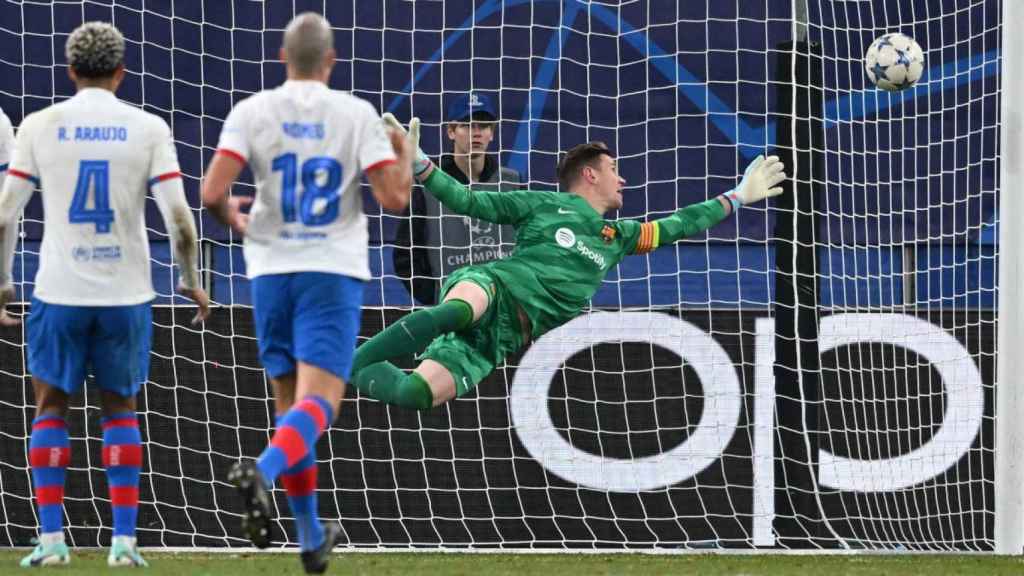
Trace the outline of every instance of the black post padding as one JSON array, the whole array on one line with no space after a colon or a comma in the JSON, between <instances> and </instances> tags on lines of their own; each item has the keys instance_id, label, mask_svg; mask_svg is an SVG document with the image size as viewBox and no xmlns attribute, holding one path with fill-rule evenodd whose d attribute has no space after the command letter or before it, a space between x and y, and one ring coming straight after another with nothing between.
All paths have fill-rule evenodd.
<instances>
[{"instance_id":1,"label":"black post padding","mask_svg":"<svg viewBox=\"0 0 1024 576\"><path fill-rule=\"evenodd\" d=\"M818 488L819 409L821 402L816 253L817 246L815 205L819 184L823 179L823 158L824 142L820 45L797 41L778 46L777 105L777 152L786 166L785 192L776 200L775 337L776 433L775 438L775 514L774 527L777 545L789 548L833 547L836 543L827 529L815 492Z\"/></svg>"}]
</instances>

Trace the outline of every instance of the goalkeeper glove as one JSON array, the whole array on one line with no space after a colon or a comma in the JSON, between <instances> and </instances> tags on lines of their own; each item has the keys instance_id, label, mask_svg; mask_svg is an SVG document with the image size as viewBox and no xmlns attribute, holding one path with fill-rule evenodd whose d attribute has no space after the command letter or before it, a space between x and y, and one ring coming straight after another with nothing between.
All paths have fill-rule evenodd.
<instances>
[{"instance_id":1,"label":"goalkeeper glove","mask_svg":"<svg viewBox=\"0 0 1024 576\"><path fill-rule=\"evenodd\" d=\"M786 177L783 164L778 156L770 156L766 158L760 155L747 166L739 186L724 194L731 204L735 213L741 206L753 203L782 193L783 189L778 186Z\"/></svg>"},{"instance_id":2,"label":"goalkeeper glove","mask_svg":"<svg viewBox=\"0 0 1024 576\"><path fill-rule=\"evenodd\" d=\"M388 127L404 135L407 139L415 151L412 168L413 174L418 178L427 171L432 165L431 161L419 147L420 127L420 121L418 117L413 117L409 123L409 131L405 130L392 113L388 112L382 115L382 119Z\"/></svg>"}]
</instances>

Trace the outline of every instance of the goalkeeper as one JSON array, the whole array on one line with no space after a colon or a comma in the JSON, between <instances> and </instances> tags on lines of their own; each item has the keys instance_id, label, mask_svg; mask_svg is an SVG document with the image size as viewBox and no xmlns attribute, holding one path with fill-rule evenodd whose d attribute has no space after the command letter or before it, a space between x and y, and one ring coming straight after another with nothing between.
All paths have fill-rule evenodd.
<instances>
[{"instance_id":1,"label":"goalkeeper","mask_svg":"<svg viewBox=\"0 0 1024 576\"><path fill-rule=\"evenodd\" d=\"M650 222L630 220L605 221L603 213L622 207L624 181L619 175L613 154L602 142L589 142L572 147L563 157L557 171L560 188L570 193L526 191L474 192L434 166L418 147L418 130L408 136L417 154L413 170L418 181L450 210L473 218L515 226L517 242L511 257L457 269L442 286L442 304L408 314L358 348L353 361L352 383L363 394L389 404L423 411L469 392L510 354L549 331L580 315L610 269L628 255L646 253L716 225L743 205L780 194L785 169L778 157L758 157L748 166L738 187L716 198L682 208L670 216ZM388 360L418 354L422 362L408 375ZM401 131L401 127L391 114L384 114L384 121Z\"/></svg>"}]
</instances>

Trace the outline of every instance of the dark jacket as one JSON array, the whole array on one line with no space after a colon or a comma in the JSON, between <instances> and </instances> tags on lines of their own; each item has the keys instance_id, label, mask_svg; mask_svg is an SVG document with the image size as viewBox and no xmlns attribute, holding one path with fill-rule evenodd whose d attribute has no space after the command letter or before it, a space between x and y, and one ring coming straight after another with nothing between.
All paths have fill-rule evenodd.
<instances>
[{"instance_id":1,"label":"dark jacket","mask_svg":"<svg viewBox=\"0 0 1024 576\"><path fill-rule=\"evenodd\" d=\"M442 280L453 271L467 264L484 262L500 258L510 253L515 243L514 229L507 225L500 225L452 214L420 186L416 186L413 191L409 207L404 213L396 234L393 262L396 273L416 301L424 305L433 305L437 303ZM522 188L519 172L498 165L496 156L488 154L478 182L472 185L473 190L516 190ZM463 184L469 184L468 178L455 163L452 155L444 155L438 164L442 170Z\"/></svg>"}]
</instances>

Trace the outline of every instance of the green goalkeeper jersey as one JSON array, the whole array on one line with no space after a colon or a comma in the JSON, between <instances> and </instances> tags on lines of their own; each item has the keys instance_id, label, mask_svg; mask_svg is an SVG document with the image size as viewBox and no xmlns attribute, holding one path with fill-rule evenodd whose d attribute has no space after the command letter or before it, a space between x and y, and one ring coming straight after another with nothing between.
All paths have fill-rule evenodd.
<instances>
[{"instance_id":1,"label":"green goalkeeper jersey","mask_svg":"<svg viewBox=\"0 0 1024 576\"><path fill-rule=\"evenodd\" d=\"M611 268L628 255L645 253L710 228L728 216L725 206L718 198L684 207L669 217L649 222L630 220L608 221L595 211L585 199L575 194L529 190L497 192L472 191L436 167L424 183L425 187L448 208L457 213L500 224L512 224L516 230L516 244L511 256L477 266L495 276L528 317L532 325L532 338L536 338L581 314Z\"/></svg>"}]
</instances>

